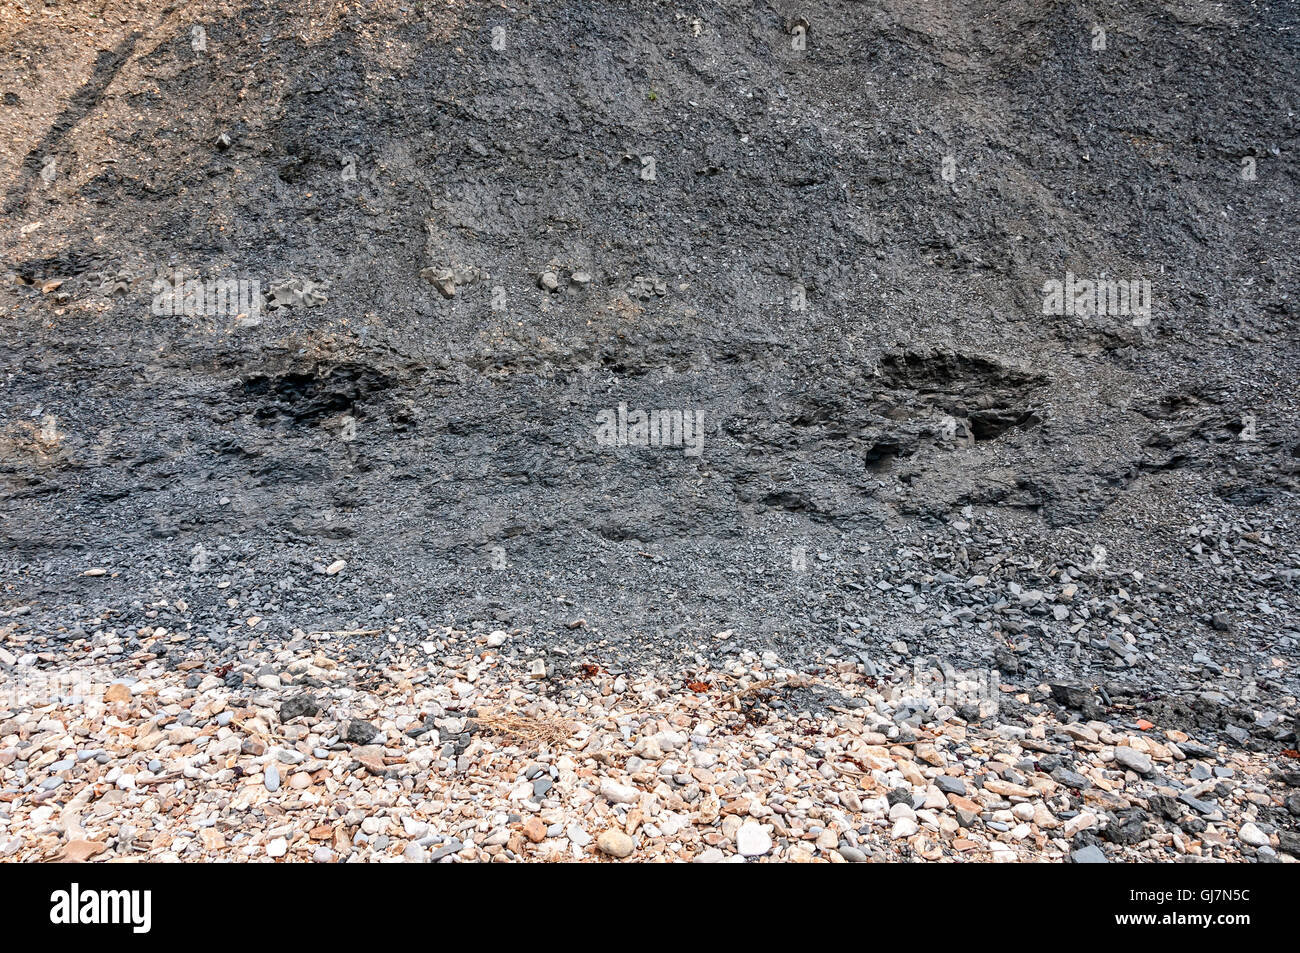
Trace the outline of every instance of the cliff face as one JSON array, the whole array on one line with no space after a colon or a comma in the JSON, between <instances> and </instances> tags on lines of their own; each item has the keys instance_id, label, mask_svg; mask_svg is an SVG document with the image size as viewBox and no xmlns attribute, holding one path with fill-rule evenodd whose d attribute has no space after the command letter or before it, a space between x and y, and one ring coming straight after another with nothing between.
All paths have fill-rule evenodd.
<instances>
[{"instance_id":1,"label":"cliff face","mask_svg":"<svg viewBox=\"0 0 1300 953\"><path fill-rule=\"evenodd\" d=\"M608 640L625 665L747 647L805 659L905 660L897 642L968 665L997 665L1009 681L1116 679L1134 690L1196 694L1212 683L1236 700L1247 668L1282 710L1296 691L1296 552L1296 7L1286 3L1077 4L1035 0L668 4L575 1L505 7L494 4L66 4L5 16L0 57L4 396L0 426L0 512L7 608L42 632L144 625L146 602L184 600L186 626L229 640L252 608L266 633L474 623L520 629L520 644L551 647ZM1248 714L1171 701L1183 720L1249 724ZM672 421L703 426L698 448Z\"/></svg>"}]
</instances>

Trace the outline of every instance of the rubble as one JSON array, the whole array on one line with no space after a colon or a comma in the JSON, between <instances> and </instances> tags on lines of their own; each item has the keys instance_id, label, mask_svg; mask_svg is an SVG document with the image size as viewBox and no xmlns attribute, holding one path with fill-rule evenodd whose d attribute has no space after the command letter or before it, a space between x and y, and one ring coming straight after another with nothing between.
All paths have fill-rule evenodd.
<instances>
[{"instance_id":1,"label":"rubble","mask_svg":"<svg viewBox=\"0 0 1300 953\"><path fill-rule=\"evenodd\" d=\"M26 643L8 651L0 716L0 852L14 860L311 861L479 862L553 860L860 862L864 860L1133 862L1184 859L1295 861L1296 840L1279 820L1294 797L1268 755L1197 742L1178 730L1138 729L1123 715L1082 723L1060 720L1049 685L1024 694L999 684L995 691L1021 704L974 723L922 698L907 669L885 680L850 662L800 673L749 653L672 678L577 663L541 680L493 634L446 629L409 644L397 630L382 662L343 652L332 634L297 635L282 648L253 640L232 651L193 633L148 633L124 653L120 634L105 631L67 648L58 662Z\"/></svg>"}]
</instances>

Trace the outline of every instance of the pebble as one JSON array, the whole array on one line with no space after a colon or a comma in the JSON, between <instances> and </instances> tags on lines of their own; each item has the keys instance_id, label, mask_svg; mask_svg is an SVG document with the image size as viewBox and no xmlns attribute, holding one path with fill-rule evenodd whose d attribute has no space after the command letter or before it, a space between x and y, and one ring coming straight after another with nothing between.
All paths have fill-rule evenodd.
<instances>
[{"instance_id":1,"label":"pebble","mask_svg":"<svg viewBox=\"0 0 1300 953\"><path fill-rule=\"evenodd\" d=\"M1249 845L1256 847L1262 847L1268 845L1269 841L1268 837L1258 826L1251 822L1247 822L1240 827L1238 831L1238 835L1241 841Z\"/></svg>"},{"instance_id":2,"label":"pebble","mask_svg":"<svg viewBox=\"0 0 1300 953\"><path fill-rule=\"evenodd\" d=\"M343 740L353 744L368 745L380 733L378 728L366 721L359 719L353 719L348 721L344 729Z\"/></svg>"},{"instance_id":3,"label":"pebble","mask_svg":"<svg viewBox=\"0 0 1300 953\"><path fill-rule=\"evenodd\" d=\"M895 840L904 839L913 836L918 832L919 828L915 820L905 817L900 817L894 822L890 837Z\"/></svg>"},{"instance_id":4,"label":"pebble","mask_svg":"<svg viewBox=\"0 0 1300 953\"><path fill-rule=\"evenodd\" d=\"M464 844L458 840L454 839L432 851L430 855L430 860L435 862L451 855L458 853L464 848Z\"/></svg>"},{"instance_id":5,"label":"pebble","mask_svg":"<svg viewBox=\"0 0 1300 953\"><path fill-rule=\"evenodd\" d=\"M946 794L953 794L961 796L966 795L967 791L965 783L959 778L944 775L940 775L934 779L935 786L942 792Z\"/></svg>"},{"instance_id":6,"label":"pebble","mask_svg":"<svg viewBox=\"0 0 1300 953\"><path fill-rule=\"evenodd\" d=\"M764 826L752 821L748 821L741 825L735 836L737 850L740 855L747 857L755 857L765 855L771 850L773 845L772 840Z\"/></svg>"},{"instance_id":7,"label":"pebble","mask_svg":"<svg viewBox=\"0 0 1300 953\"><path fill-rule=\"evenodd\" d=\"M693 671L705 689L637 673L579 668L557 655L544 688L528 677L535 655L485 652L482 631L420 629L411 640L385 642L383 664L347 662L334 637L282 643L207 643L200 631L171 642L162 617L146 646L115 634L61 646L61 659L86 682L121 687L121 701L95 707L68 699L39 709L0 709L0 856L21 861L60 860L74 842L95 845L95 860L289 858L333 862L388 860L419 862L623 859L711 862L1020 861L1136 861L1272 859L1292 863L1300 840L1279 825L1278 812L1300 813L1300 798L1278 779L1268 751L1221 750L1222 734L1193 738L1149 722L1110 720L1100 704L1081 720L1050 705L1029 717L1009 710L977 721L900 690L912 673L878 658L870 684L856 666L795 675L773 654L733 654L724 667ZM781 705L813 678L848 702L827 713ZM752 722L718 699L762 681L778 687L753 696L764 721ZM38 640L12 647L23 658L47 647ZM1106 846L1070 842L1086 830L1107 841ZM60 826L76 812L84 830ZM496 712L510 712L511 721L493 725Z\"/></svg>"},{"instance_id":8,"label":"pebble","mask_svg":"<svg viewBox=\"0 0 1300 953\"><path fill-rule=\"evenodd\" d=\"M603 779L600 785L599 792L606 800L618 804L636 804L640 799L641 793L637 788L627 785L621 784L609 779Z\"/></svg>"},{"instance_id":9,"label":"pebble","mask_svg":"<svg viewBox=\"0 0 1300 953\"><path fill-rule=\"evenodd\" d=\"M596 840L598 849L604 854L620 859L628 857L633 853L635 846L632 838L622 831L615 829L610 829L601 833Z\"/></svg>"},{"instance_id":10,"label":"pebble","mask_svg":"<svg viewBox=\"0 0 1300 953\"><path fill-rule=\"evenodd\" d=\"M528 839L534 843L539 843L547 837L547 828L543 821L537 817L531 817L524 825L523 830Z\"/></svg>"},{"instance_id":11,"label":"pebble","mask_svg":"<svg viewBox=\"0 0 1300 953\"><path fill-rule=\"evenodd\" d=\"M1123 767L1143 776L1148 776L1154 773L1154 766L1150 756L1126 746L1115 747L1115 761Z\"/></svg>"}]
</instances>

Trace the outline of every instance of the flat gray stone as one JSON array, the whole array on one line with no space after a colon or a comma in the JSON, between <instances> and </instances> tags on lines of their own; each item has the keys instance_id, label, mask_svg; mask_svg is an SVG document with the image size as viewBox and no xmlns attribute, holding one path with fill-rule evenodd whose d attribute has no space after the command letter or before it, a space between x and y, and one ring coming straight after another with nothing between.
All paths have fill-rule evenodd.
<instances>
[{"instance_id":1,"label":"flat gray stone","mask_svg":"<svg viewBox=\"0 0 1300 953\"><path fill-rule=\"evenodd\" d=\"M1150 756L1125 746L1115 747L1115 761L1126 769L1131 770L1142 776L1148 776L1154 773L1154 765Z\"/></svg>"}]
</instances>

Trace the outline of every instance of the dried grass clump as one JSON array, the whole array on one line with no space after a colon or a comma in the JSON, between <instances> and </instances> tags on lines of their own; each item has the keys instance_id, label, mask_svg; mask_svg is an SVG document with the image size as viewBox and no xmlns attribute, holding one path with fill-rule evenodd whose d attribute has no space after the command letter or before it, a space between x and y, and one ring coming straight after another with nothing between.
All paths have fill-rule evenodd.
<instances>
[{"instance_id":1,"label":"dried grass clump","mask_svg":"<svg viewBox=\"0 0 1300 953\"><path fill-rule=\"evenodd\" d=\"M535 745L557 746L573 735L576 729L573 723L565 719L553 716L534 716L516 712L481 710L475 721L483 732L504 738L516 743Z\"/></svg>"}]
</instances>

